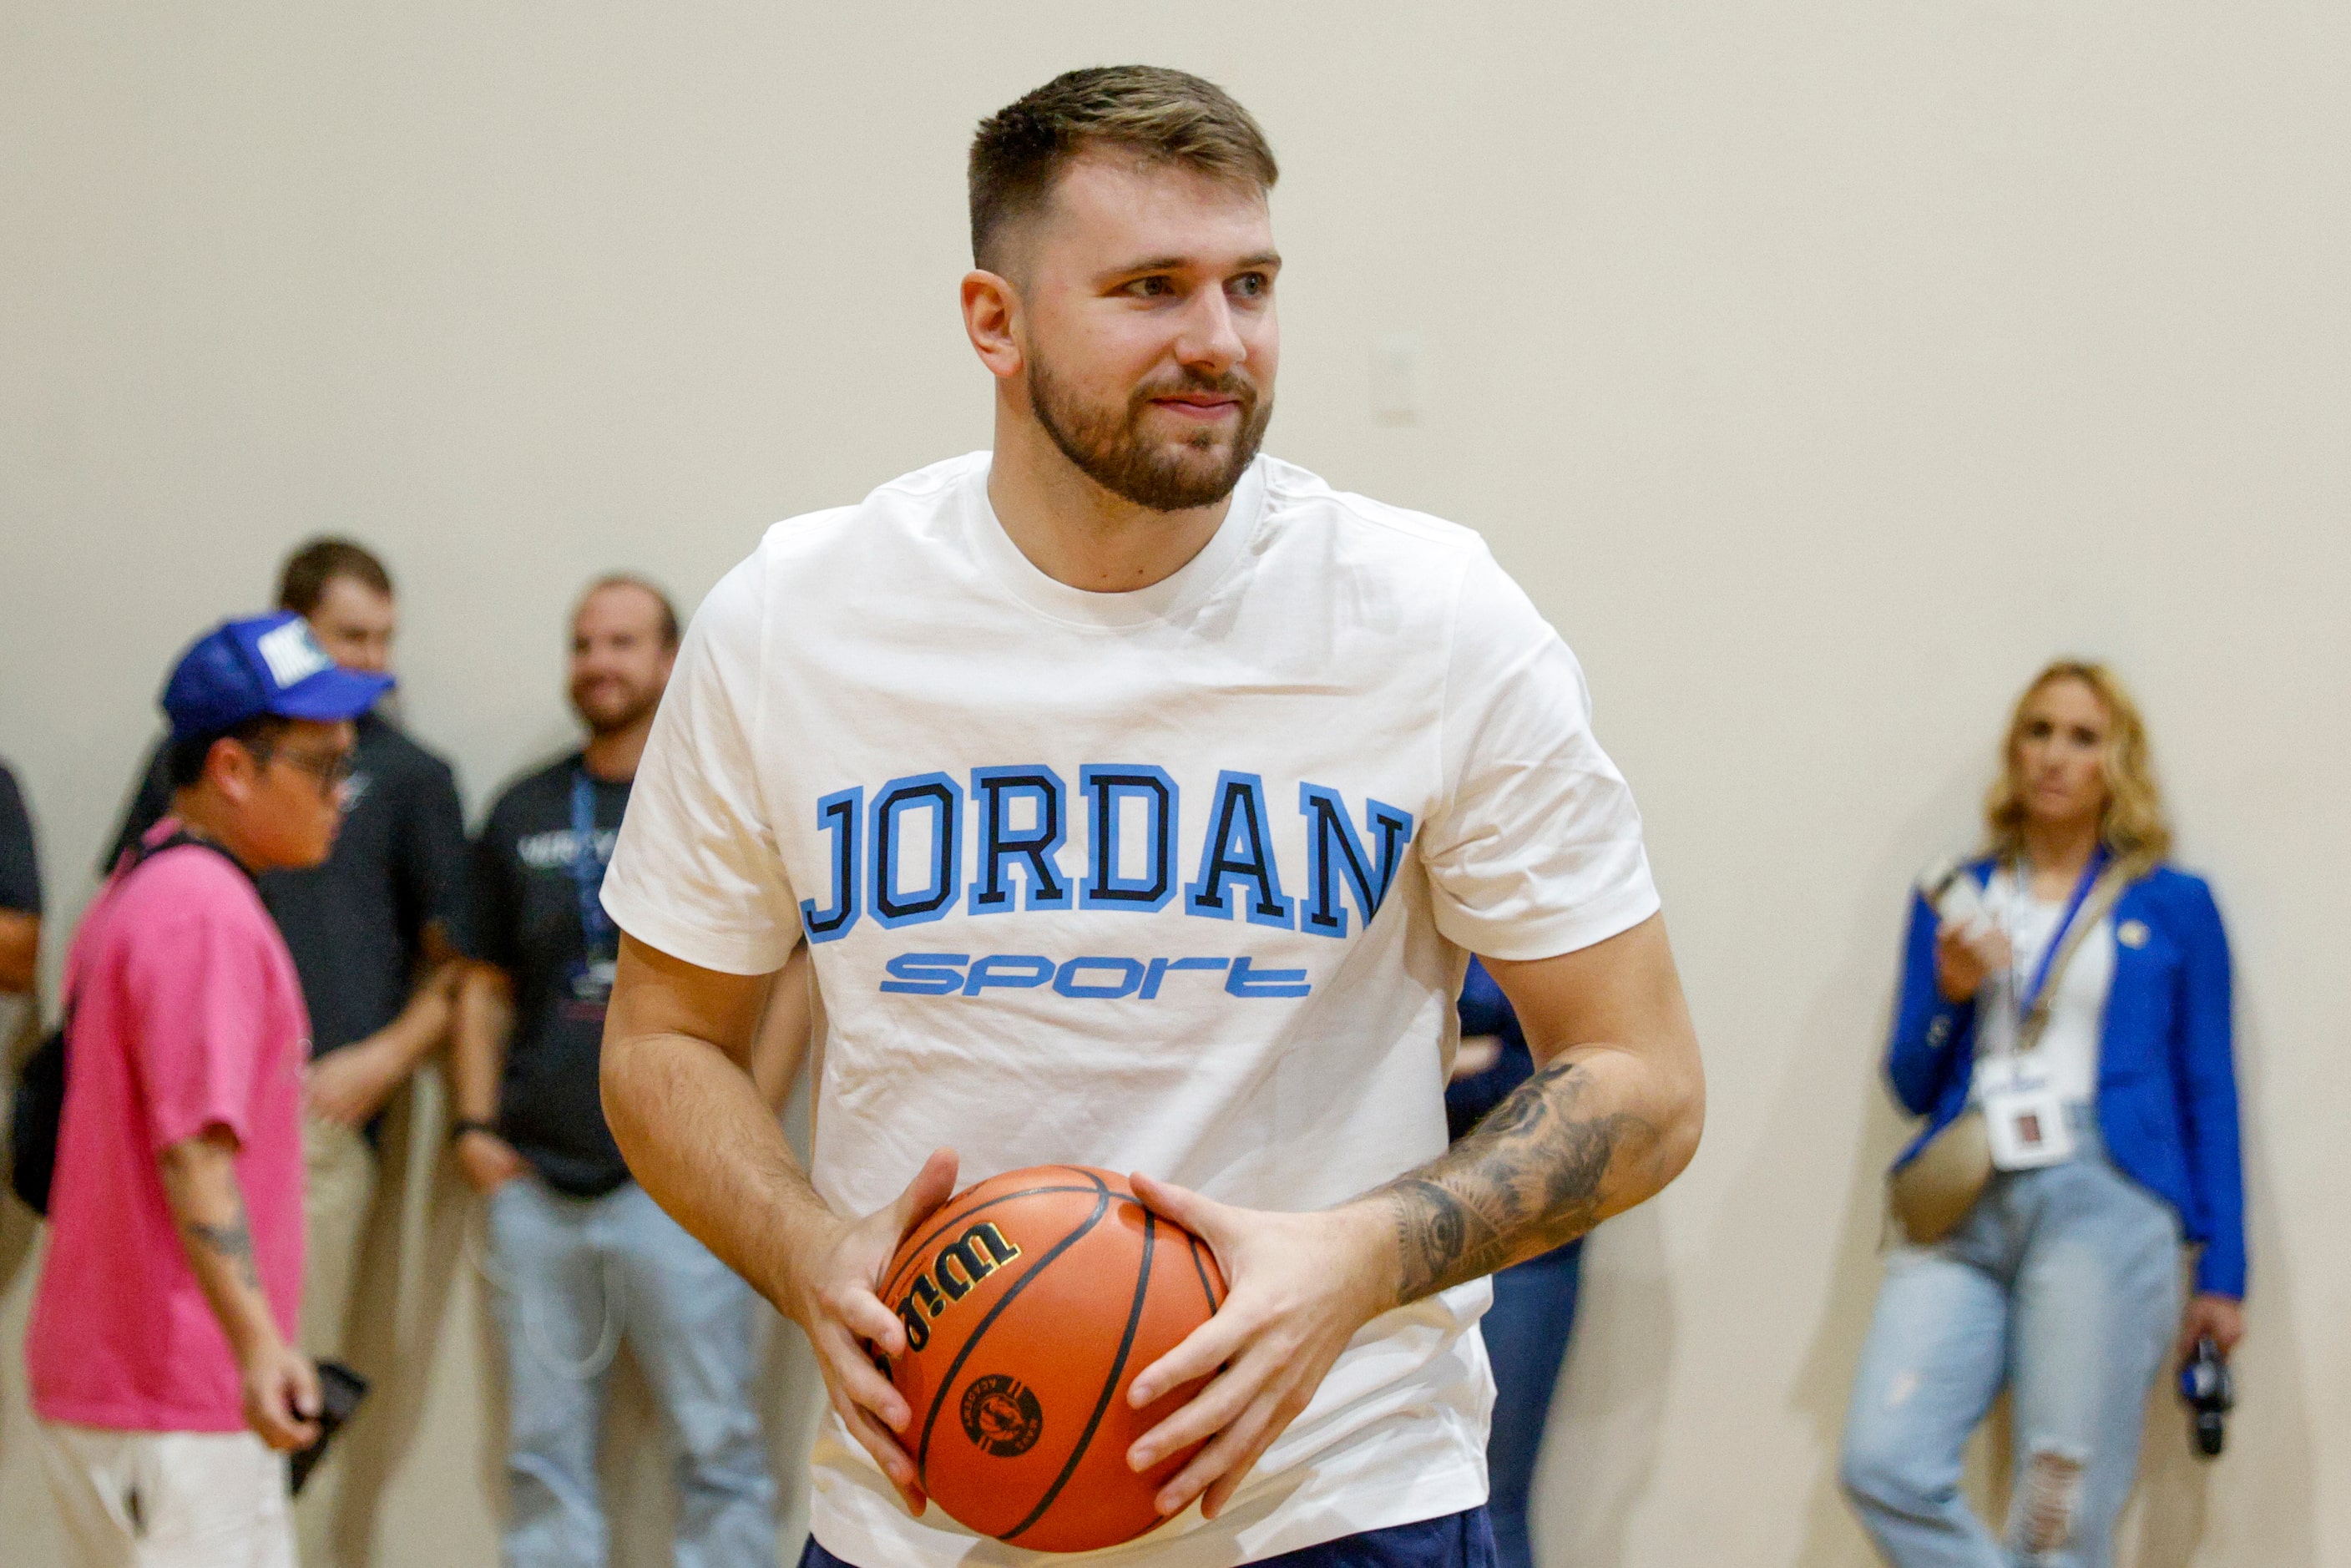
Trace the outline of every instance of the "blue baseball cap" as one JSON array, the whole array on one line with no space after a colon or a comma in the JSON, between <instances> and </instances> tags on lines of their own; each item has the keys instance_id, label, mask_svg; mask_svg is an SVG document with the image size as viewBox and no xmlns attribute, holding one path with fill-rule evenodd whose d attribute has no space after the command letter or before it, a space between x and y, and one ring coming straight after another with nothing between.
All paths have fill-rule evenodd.
<instances>
[{"instance_id":1,"label":"blue baseball cap","mask_svg":"<svg viewBox=\"0 0 2351 1568\"><path fill-rule=\"evenodd\" d=\"M319 644L305 620L290 612L226 621L197 640L182 656L168 680L161 698L175 742L217 733L262 716L329 722L350 719L369 711L394 684L393 677L337 666Z\"/></svg>"}]
</instances>

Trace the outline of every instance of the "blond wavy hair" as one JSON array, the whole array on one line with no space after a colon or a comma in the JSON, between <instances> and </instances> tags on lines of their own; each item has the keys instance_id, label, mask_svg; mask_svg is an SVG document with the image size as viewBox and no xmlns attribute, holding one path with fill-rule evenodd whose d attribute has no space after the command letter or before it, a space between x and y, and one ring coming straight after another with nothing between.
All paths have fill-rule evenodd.
<instances>
[{"instance_id":1,"label":"blond wavy hair","mask_svg":"<svg viewBox=\"0 0 2351 1568\"><path fill-rule=\"evenodd\" d=\"M2134 875L2142 874L2166 860L2173 840L2154 772L2146 727L2137 706L2117 676L2105 664L2088 660L2059 659L2047 665L2028 684L2014 705L2002 746L2000 771L1984 801L1990 853L2004 862L2021 855L2026 815L2020 776L2020 747L2030 704L2044 688L2060 680L2079 681L2095 695L2108 715L2108 732L2101 760L2107 798L2099 829L2105 847Z\"/></svg>"}]
</instances>

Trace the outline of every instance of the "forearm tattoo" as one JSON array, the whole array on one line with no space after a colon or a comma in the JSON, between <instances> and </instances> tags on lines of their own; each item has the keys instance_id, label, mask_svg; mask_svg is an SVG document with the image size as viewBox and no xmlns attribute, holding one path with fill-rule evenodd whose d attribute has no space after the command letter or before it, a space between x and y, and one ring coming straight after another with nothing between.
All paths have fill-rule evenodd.
<instances>
[{"instance_id":1,"label":"forearm tattoo","mask_svg":"<svg viewBox=\"0 0 2351 1568\"><path fill-rule=\"evenodd\" d=\"M1578 1063L1561 1061L1533 1074L1443 1155L1377 1190L1392 1208L1401 1266L1398 1304L1408 1303L1562 1244L1589 1229L1601 1216L1607 1172L1621 1145L1654 1145L1657 1129L1637 1116L1621 1111L1589 1116L1577 1111L1591 1079Z\"/></svg>"},{"instance_id":2,"label":"forearm tattoo","mask_svg":"<svg viewBox=\"0 0 2351 1568\"><path fill-rule=\"evenodd\" d=\"M183 1230L198 1244L232 1265L240 1280L250 1289L259 1289L252 1237L244 1205L240 1197L228 1220L215 1224L190 1219L183 1224Z\"/></svg>"}]
</instances>

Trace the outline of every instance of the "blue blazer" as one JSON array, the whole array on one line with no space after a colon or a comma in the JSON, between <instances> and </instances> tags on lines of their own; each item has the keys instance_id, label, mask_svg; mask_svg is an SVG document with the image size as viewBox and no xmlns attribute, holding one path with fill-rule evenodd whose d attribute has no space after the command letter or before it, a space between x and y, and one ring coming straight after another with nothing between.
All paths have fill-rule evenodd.
<instances>
[{"instance_id":1,"label":"blue blazer","mask_svg":"<svg viewBox=\"0 0 2351 1568\"><path fill-rule=\"evenodd\" d=\"M2174 1206L2188 1239L2201 1246L2195 1281L2199 1291L2242 1298L2247 1277L2237 1092L2232 1061L2231 970L2225 932L2210 888L2196 876L2163 865L2126 886L2111 913L2116 939L2115 971L2104 1017L2095 1113L2109 1155L2117 1167ZM1947 1002L1935 981L1937 916L1923 897L1913 895L1901 991L1886 1065L1894 1092L1908 1112L1928 1117L1926 1127L1896 1161L1897 1169L1965 1109L1975 1055L1975 1002ZM1968 867L1980 884L1988 882L1993 864L1988 858Z\"/></svg>"}]
</instances>

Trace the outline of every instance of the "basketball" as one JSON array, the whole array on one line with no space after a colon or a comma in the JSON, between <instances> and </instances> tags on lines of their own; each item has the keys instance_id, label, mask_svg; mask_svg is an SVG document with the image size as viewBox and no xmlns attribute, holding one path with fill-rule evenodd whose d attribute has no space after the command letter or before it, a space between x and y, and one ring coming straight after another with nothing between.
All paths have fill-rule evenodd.
<instances>
[{"instance_id":1,"label":"basketball","mask_svg":"<svg viewBox=\"0 0 2351 1568\"><path fill-rule=\"evenodd\" d=\"M1138 1411L1125 1398L1132 1379L1210 1317L1226 1290L1211 1249L1190 1232L1147 1209L1120 1175L1072 1165L1007 1172L964 1190L914 1228L897 1251L879 1293L904 1324L907 1351L883 1364L914 1414L903 1440L928 1497L966 1528L1034 1551L1077 1552L1122 1543L1158 1524L1154 1495L1197 1450L1188 1448L1139 1475L1124 1460L1130 1445L1194 1396L1201 1383L1186 1384Z\"/></svg>"}]
</instances>

